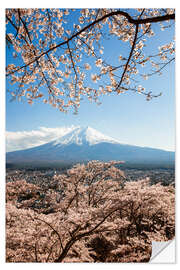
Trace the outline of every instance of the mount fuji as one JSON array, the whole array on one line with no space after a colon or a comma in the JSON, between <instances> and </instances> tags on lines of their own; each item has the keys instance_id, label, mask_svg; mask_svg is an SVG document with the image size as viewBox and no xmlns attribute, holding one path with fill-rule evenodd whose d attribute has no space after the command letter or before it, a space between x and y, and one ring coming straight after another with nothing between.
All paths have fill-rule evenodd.
<instances>
[{"instance_id":1,"label":"mount fuji","mask_svg":"<svg viewBox=\"0 0 180 270\"><path fill-rule=\"evenodd\" d=\"M99 160L103 161L116 160L120 160L125 161L126 164L155 164L153 165L161 164L165 166L174 166L175 158L175 152L166 151L147 147L142 147L124 144L123 144L116 140L103 134L96 130L90 127L83 128L77 127L65 135L60 137L57 139L45 144L35 147L27 149L10 152L7 153L6 156L7 163L14 164L39 165L71 163L82 162L86 162L90 160Z\"/></svg>"}]
</instances>

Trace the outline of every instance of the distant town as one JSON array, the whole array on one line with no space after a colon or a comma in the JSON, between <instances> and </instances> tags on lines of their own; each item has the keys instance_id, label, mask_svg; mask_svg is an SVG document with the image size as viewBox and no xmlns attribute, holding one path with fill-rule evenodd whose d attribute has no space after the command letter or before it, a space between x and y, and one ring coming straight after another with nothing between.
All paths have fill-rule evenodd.
<instances>
[{"instance_id":1,"label":"distant town","mask_svg":"<svg viewBox=\"0 0 180 270\"><path fill-rule=\"evenodd\" d=\"M62 169L36 169L38 170L32 169L9 169L9 167L6 171L6 182L12 182L20 180L24 180L28 183L30 183L38 185L45 188L51 188L51 183L54 175L66 173L66 168ZM171 184L175 185L175 170L171 168L169 169L160 168L152 169L133 169L123 168L126 177L126 181L136 181L142 179L149 178L151 184L161 183L163 185L167 185Z\"/></svg>"}]
</instances>

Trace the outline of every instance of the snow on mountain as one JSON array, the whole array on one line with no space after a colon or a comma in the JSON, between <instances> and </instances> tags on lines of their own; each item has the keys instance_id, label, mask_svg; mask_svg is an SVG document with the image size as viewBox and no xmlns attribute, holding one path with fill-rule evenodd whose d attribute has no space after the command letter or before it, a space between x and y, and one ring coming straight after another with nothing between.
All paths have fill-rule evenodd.
<instances>
[{"instance_id":1,"label":"snow on mountain","mask_svg":"<svg viewBox=\"0 0 180 270\"><path fill-rule=\"evenodd\" d=\"M145 147L140 147L131 145L123 144L112 138L107 136L92 128L88 127L84 128L76 127L64 135L47 143L31 148L12 152L8 152L6 156L7 163L22 164L35 164L36 167L39 164L57 164L61 164L64 162L70 163L85 162L91 160L102 160L100 161L118 160L125 161L125 163L142 164L159 164L165 166L173 165L175 158L175 153L168 151Z\"/></svg>"},{"instance_id":2,"label":"snow on mountain","mask_svg":"<svg viewBox=\"0 0 180 270\"><path fill-rule=\"evenodd\" d=\"M76 128L76 129L61 137L54 141L53 144L54 145L58 146L60 144L66 145L74 143L74 144L81 145L86 144L93 145L104 142L113 143L119 143L118 141L101 133L98 131L90 127L83 128L79 127Z\"/></svg>"}]
</instances>

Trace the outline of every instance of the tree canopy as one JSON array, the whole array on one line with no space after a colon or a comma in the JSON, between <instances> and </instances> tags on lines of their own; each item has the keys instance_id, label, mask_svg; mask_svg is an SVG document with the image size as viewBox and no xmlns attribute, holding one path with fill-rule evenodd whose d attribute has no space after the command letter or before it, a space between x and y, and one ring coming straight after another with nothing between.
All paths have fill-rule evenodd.
<instances>
[{"instance_id":1,"label":"tree canopy","mask_svg":"<svg viewBox=\"0 0 180 270\"><path fill-rule=\"evenodd\" d=\"M148 78L153 75L161 74L168 64L174 61L174 41L172 40L167 44L161 45L157 48L157 52L153 53L149 50L146 50L146 45L155 34L154 23L159 26L155 29L166 30L174 25L175 13L174 9L165 8L155 9L147 9L143 8L135 9L33 9L6 9L6 20L7 28L6 33L8 61L6 70L7 82L15 86L8 88L13 98L21 99L25 97L30 105L37 99L42 99L43 102L50 104L63 112L67 112L72 107L76 113L81 101L85 96L98 103L99 101L99 96L113 93L122 94L128 91L144 94L147 100L160 95L162 93L154 94L150 89L146 89L141 85L141 81ZM108 58L105 53L107 49L109 39L113 40L114 46L119 46L119 53L115 59ZM164 41L156 39L160 44Z\"/></svg>"},{"instance_id":2,"label":"tree canopy","mask_svg":"<svg viewBox=\"0 0 180 270\"><path fill-rule=\"evenodd\" d=\"M132 182L126 181L126 176L117 166L120 162L111 161L106 163L95 161L91 161L86 164L78 164L73 167L63 174L56 175L48 182L41 185L28 183L24 180L19 180L7 183L6 188L6 211L7 215L6 220L6 262L127 262L145 262L149 261L151 254L151 241L166 241L174 238L175 230L175 190L173 185L163 186L159 183L155 185L150 185L148 178L141 180Z\"/></svg>"}]
</instances>

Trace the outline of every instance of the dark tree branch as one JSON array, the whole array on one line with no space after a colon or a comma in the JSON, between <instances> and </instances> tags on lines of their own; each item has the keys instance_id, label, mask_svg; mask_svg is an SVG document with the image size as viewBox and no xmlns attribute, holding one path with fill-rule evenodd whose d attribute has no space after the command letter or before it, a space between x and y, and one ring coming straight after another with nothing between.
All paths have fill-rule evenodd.
<instances>
[{"instance_id":1,"label":"dark tree branch","mask_svg":"<svg viewBox=\"0 0 180 270\"><path fill-rule=\"evenodd\" d=\"M104 223L105 220L115 212L118 210L119 210L119 205L118 208L116 208L109 212L98 224L88 231L77 235L73 236L72 237L67 243L65 246L63 251L59 257L54 261L57 262L62 262L63 260L66 256L68 252L75 242L83 238L84 237L88 236L94 233L99 226Z\"/></svg>"},{"instance_id":2,"label":"dark tree branch","mask_svg":"<svg viewBox=\"0 0 180 270\"><path fill-rule=\"evenodd\" d=\"M126 72L130 61L133 54L133 53L137 39L138 32L139 28L139 24L136 24L135 34L133 42L129 56L124 69L123 73L121 77L121 79L117 87L116 86L116 90L120 87L122 83ZM144 8L138 18L138 20L140 19L143 14L145 10Z\"/></svg>"},{"instance_id":3,"label":"dark tree branch","mask_svg":"<svg viewBox=\"0 0 180 270\"><path fill-rule=\"evenodd\" d=\"M91 51L92 55L93 55L97 58L95 59L98 59L98 57L95 52L84 40L77 36L77 37L82 43L86 45L89 50Z\"/></svg>"},{"instance_id":4,"label":"dark tree branch","mask_svg":"<svg viewBox=\"0 0 180 270\"><path fill-rule=\"evenodd\" d=\"M135 46L137 38L139 25L137 23L136 27L134 39L131 49L129 56L124 69L123 73L121 77L121 79L117 87L116 88L117 91L118 87L119 89L123 81L125 73L126 73L127 69L133 53Z\"/></svg>"},{"instance_id":5,"label":"dark tree branch","mask_svg":"<svg viewBox=\"0 0 180 270\"><path fill-rule=\"evenodd\" d=\"M22 20L20 12L20 9L18 9L18 13L19 19L22 23L26 33L29 39L30 43L32 43L32 41L27 27L25 22Z\"/></svg>"},{"instance_id":6,"label":"dark tree branch","mask_svg":"<svg viewBox=\"0 0 180 270\"><path fill-rule=\"evenodd\" d=\"M77 81L78 77L74 62L71 50L69 46L69 42L68 41L67 45L70 57L72 65L72 67L74 71L75 75L75 93L76 91L77 85Z\"/></svg>"},{"instance_id":7,"label":"dark tree branch","mask_svg":"<svg viewBox=\"0 0 180 270\"><path fill-rule=\"evenodd\" d=\"M38 261L37 250L37 242L36 240L34 248L35 252L35 262L40 262Z\"/></svg>"},{"instance_id":8,"label":"dark tree branch","mask_svg":"<svg viewBox=\"0 0 180 270\"><path fill-rule=\"evenodd\" d=\"M49 55L47 53L46 56L47 56L49 61L53 68L55 73L56 73L56 77L59 78L59 76L56 70L56 68L53 63Z\"/></svg>"},{"instance_id":9,"label":"dark tree branch","mask_svg":"<svg viewBox=\"0 0 180 270\"><path fill-rule=\"evenodd\" d=\"M19 31L19 27L16 26L10 18L6 15L6 18L16 30L16 36L17 36ZM29 44L26 39L22 34L21 36L26 43L28 46ZM16 71L20 70L21 70L21 68L19 69ZM16 72L17 71L14 72L10 74L12 74ZM27 67L29 65L28 63ZM12 41L11 42L12 44Z\"/></svg>"},{"instance_id":10,"label":"dark tree branch","mask_svg":"<svg viewBox=\"0 0 180 270\"><path fill-rule=\"evenodd\" d=\"M6 14L6 18L16 30L18 33L18 28L8 16Z\"/></svg>"},{"instance_id":11,"label":"dark tree branch","mask_svg":"<svg viewBox=\"0 0 180 270\"><path fill-rule=\"evenodd\" d=\"M48 9L47 8L47 13L49 22L48 27L50 30L49 29L49 34L50 42L52 42L51 33L52 35L52 26L51 17Z\"/></svg>"},{"instance_id":12,"label":"dark tree branch","mask_svg":"<svg viewBox=\"0 0 180 270\"><path fill-rule=\"evenodd\" d=\"M53 248L57 242L56 240L51 246L50 249L49 253L47 257L46 262L48 262L50 257L52 253Z\"/></svg>"},{"instance_id":13,"label":"dark tree branch","mask_svg":"<svg viewBox=\"0 0 180 270\"><path fill-rule=\"evenodd\" d=\"M60 235L54 227L50 224L44 220L41 219L37 217L33 218L35 219L45 223L47 225L53 230L58 237L60 244L62 250L64 250L62 243L61 236Z\"/></svg>"},{"instance_id":14,"label":"dark tree branch","mask_svg":"<svg viewBox=\"0 0 180 270\"><path fill-rule=\"evenodd\" d=\"M151 73L147 74L147 76L151 76L158 73L162 70L169 64L173 61L175 60L174 56L173 58L168 61L169 62L163 63L163 64L160 68L155 71Z\"/></svg>"}]
</instances>

